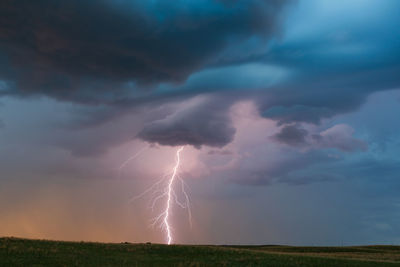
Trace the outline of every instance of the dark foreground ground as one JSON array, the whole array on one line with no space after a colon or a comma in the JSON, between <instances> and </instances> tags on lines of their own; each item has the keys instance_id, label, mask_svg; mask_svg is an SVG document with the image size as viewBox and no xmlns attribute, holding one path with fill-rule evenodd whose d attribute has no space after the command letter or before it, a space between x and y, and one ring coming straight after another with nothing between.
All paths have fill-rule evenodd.
<instances>
[{"instance_id":1,"label":"dark foreground ground","mask_svg":"<svg viewBox=\"0 0 400 267\"><path fill-rule=\"evenodd\" d=\"M0 238L0 266L400 266L400 246L373 246L351 247L301 247L279 246L213 246L171 245L171 246L155 244L115 244L34 240L11 238Z\"/></svg>"}]
</instances>

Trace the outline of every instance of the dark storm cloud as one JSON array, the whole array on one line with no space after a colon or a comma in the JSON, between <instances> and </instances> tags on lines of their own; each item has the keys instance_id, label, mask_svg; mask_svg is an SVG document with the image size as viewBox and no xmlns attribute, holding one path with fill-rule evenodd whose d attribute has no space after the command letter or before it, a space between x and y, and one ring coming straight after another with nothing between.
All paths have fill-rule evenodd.
<instances>
[{"instance_id":1,"label":"dark storm cloud","mask_svg":"<svg viewBox=\"0 0 400 267\"><path fill-rule=\"evenodd\" d=\"M241 91L242 95L235 100L250 99L256 103L262 116L277 121L279 125L305 122L319 124L321 119L356 110L372 92L393 88L399 86L400 59L399 44L395 33L399 27L399 21L383 18L371 22L371 27L357 28L359 24L350 20L347 27L332 25L326 20L308 25L310 32L291 35L291 29L303 20L290 24L280 40L266 43L279 30L281 9L291 0L243 0L167 1L102 0L98 1L5 0L0 3L0 94L29 95L47 95L58 99L94 104L113 104L102 113L88 111L78 127L97 126L125 113L136 112L133 106L163 104L176 101L185 101L196 95L215 92L229 96L234 91ZM166 144L184 144L222 146L231 140L231 122L227 115L228 106L217 108L213 108L209 111L191 111L186 114L175 114L164 120L148 118L147 125L139 136L144 140ZM214 133L204 130L209 128L206 117L220 125ZM203 127L195 127L196 115ZM320 142L319 147L329 147L328 143ZM353 148L342 146L344 150Z\"/></svg>"},{"instance_id":2,"label":"dark storm cloud","mask_svg":"<svg viewBox=\"0 0 400 267\"><path fill-rule=\"evenodd\" d=\"M205 64L227 46L229 41L245 39L255 35L269 37L276 29L276 23L279 12L286 1L281 0L267 1L254 0L238 1L172 2L163 0L147 2L127 0L117 1L102 0L98 1L55 1L45 0L33 1L25 0L19 1L7 0L0 3L0 13L0 76L7 84L6 94L45 94L56 98L83 102L110 101L123 98L136 93L133 89L140 90L154 83L165 81L182 81L191 73Z\"/></svg>"},{"instance_id":3,"label":"dark storm cloud","mask_svg":"<svg viewBox=\"0 0 400 267\"><path fill-rule=\"evenodd\" d=\"M305 138L308 134L309 133L305 130L300 128L298 128L294 125L290 125L283 127L280 132L273 136L273 139L281 143L297 146L295 145L302 145L306 142Z\"/></svg>"},{"instance_id":4,"label":"dark storm cloud","mask_svg":"<svg viewBox=\"0 0 400 267\"><path fill-rule=\"evenodd\" d=\"M236 130L233 126L229 113L229 108L232 102L224 100L215 97L211 100L207 99L202 99L197 103L192 104L188 107L184 107L178 110L173 114L163 119L154 121L145 126L138 136L141 139L151 143L157 143L161 145L168 145L173 146L190 144L199 149L203 145L218 147L223 147L232 141Z\"/></svg>"},{"instance_id":5,"label":"dark storm cloud","mask_svg":"<svg viewBox=\"0 0 400 267\"><path fill-rule=\"evenodd\" d=\"M319 133L311 133L297 125L287 125L282 128L280 132L271 137L274 141L291 146L306 146L312 148L335 148L344 152L349 152L366 151L368 148L367 142L353 137L355 131L353 128L345 124L338 124Z\"/></svg>"},{"instance_id":6,"label":"dark storm cloud","mask_svg":"<svg viewBox=\"0 0 400 267\"><path fill-rule=\"evenodd\" d=\"M265 52L251 54L240 62L259 62L280 66L294 71L294 77L268 89L266 96L257 98L260 108L260 113L265 117L277 120L280 124L298 122L320 123L321 119L357 110L372 92L398 88L400 84L400 43L398 38L400 25L394 10L400 9L400 1L388 0L385 7L376 2L362 7L358 6L357 10L363 9L363 14L368 14L373 10L374 17L366 16L353 16L356 5L348 5L344 2L338 3L339 9L326 12L330 9L320 10L312 7L319 5L317 0L302 12L311 14L307 18L305 14L302 19L292 20L283 41L274 42ZM328 13L320 16L317 11ZM325 5L335 7L335 3ZM257 44L247 49L255 49ZM341 20L333 19L341 16Z\"/></svg>"},{"instance_id":7,"label":"dark storm cloud","mask_svg":"<svg viewBox=\"0 0 400 267\"><path fill-rule=\"evenodd\" d=\"M277 121L279 125L287 123L306 122L315 124L319 124L323 118L330 118L336 115L351 112L356 110L366 101L368 96L374 92L392 89L400 86L400 77L396 74L400 72L400 65L391 65L382 67L376 66L370 66L370 69L360 68L356 70L346 70L346 64L343 69L337 68L331 68L325 69L325 74L322 70L316 71L305 68L298 70L304 72L300 81L295 80L296 84L292 81L288 82L266 92L264 96L260 96L255 100L258 104L260 112L263 116Z\"/></svg>"}]
</instances>

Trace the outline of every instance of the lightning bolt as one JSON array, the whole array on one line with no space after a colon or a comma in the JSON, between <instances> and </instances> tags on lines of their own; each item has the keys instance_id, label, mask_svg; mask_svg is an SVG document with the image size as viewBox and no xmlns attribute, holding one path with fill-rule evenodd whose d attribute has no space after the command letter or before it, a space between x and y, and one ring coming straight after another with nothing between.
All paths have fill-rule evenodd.
<instances>
[{"instance_id":1,"label":"lightning bolt","mask_svg":"<svg viewBox=\"0 0 400 267\"><path fill-rule=\"evenodd\" d=\"M173 172L168 184L168 194L167 204L164 212L165 214L163 221L164 224L167 232L168 241L168 245L171 244L172 240L171 228L169 222L169 218L171 202L171 195L173 191L172 187L173 187L174 182L177 175L178 169L180 165L180 153L183 149L183 147L181 147L177 150L176 157L176 163L173 169Z\"/></svg>"},{"instance_id":2,"label":"lightning bolt","mask_svg":"<svg viewBox=\"0 0 400 267\"><path fill-rule=\"evenodd\" d=\"M186 189L187 185L179 175L179 170L181 163L181 153L185 147L183 146L176 151L175 160L175 164L172 171L162 176L161 179L140 194L132 198L131 201L135 201L149 195L151 196L150 207L153 212L158 202L163 199L166 201L162 211L156 217L151 220L151 226L157 226L164 230L166 237L166 241L168 245L172 243L174 239L173 236L173 228L171 225L170 219L172 211L173 203L184 209L187 209L190 227L192 226L192 216L190 206L190 199ZM176 192L178 191L184 199L183 204L179 199L179 198ZM175 185L178 180L180 183L180 189ZM131 158L135 158L139 152ZM133 159L127 159L128 162ZM123 168L124 164L121 165Z\"/></svg>"}]
</instances>

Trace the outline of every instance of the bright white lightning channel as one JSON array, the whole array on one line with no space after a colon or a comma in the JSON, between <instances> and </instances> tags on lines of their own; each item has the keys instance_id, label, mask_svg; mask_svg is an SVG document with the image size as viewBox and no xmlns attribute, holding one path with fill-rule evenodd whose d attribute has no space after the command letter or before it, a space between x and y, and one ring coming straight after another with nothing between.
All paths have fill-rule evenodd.
<instances>
[{"instance_id":1,"label":"bright white lightning channel","mask_svg":"<svg viewBox=\"0 0 400 267\"><path fill-rule=\"evenodd\" d=\"M181 153L184 148L183 146L178 148L175 155L176 159L175 164L170 173L164 174L162 178L140 194L132 198L131 202L149 195L151 196L150 207L153 212L158 202L164 199L166 201L162 211L156 217L152 219L151 226L158 226L165 232L167 245L173 243L173 228L170 222L173 204L176 204L182 208L187 209L190 226L192 226L192 222L189 196L186 190L187 186L179 175L179 170L181 162ZM182 204L178 197L177 192L179 192L184 200ZM181 186L178 189L176 183L178 180Z\"/></svg>"},{"instance_id":2,"label":"bright white lightning channel","mask_svg":"<svg viewBox=\"0 0 400 267\"><path fill-rule=\"evenodd\" d=\"M180 153L183 149L183 147L181 147L177 150L176 157L176 163L173 169L173 172L168 184L168 194L167 204L164 213L165 213L163 221L164 224L167 232L168 240L168 244L171 244L172 240L171 228L169 222L169 218L171 203L171 199L172 189L175 179L176 178L178 169L180 165Z\"/></svg>"}]
</instances>

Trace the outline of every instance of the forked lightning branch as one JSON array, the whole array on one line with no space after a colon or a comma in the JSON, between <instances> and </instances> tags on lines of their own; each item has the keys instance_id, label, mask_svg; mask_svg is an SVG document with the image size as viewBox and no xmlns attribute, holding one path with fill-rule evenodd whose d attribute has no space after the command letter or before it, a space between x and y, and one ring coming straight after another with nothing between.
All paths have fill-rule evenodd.
<instances>
[{"instance_id":1,"label":"forked lightning branch","mask_svg":"<svg viewBox=\"0 0 400 267\"><path fill-rule=\"evenodd\" d=\"M131 199L133 201L143 198L148 197L150 198L150 203L149 207L153 213L159 203L162 203L162 208L158 215L153 218L150 223L150 226L162 229L165 234L165 239L167 244L172 244L174 240L174 228L171 221L174 206L178 206L183 209L187 210L190 227L192 224L192 219L189 196L187 192L187 186L183 179L180 177L179 172L181 163L182 152L184 148L183 146L177 149L175 156L175 163L172 169L159 180L152 185L146 190ZM130 161L138 157L145 149L142 149L137 153L122 164L119 169L121 169ZM183 201L179 200L183 198Z\"/></svg>"}]
</instances>

